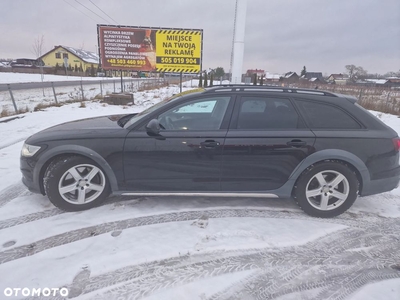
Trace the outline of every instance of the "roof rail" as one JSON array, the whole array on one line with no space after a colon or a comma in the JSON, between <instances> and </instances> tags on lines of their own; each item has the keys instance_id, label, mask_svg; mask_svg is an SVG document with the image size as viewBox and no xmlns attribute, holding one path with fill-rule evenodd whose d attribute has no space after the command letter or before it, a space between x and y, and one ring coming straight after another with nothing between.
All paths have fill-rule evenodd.
<instances>
[{"instance_id":1,"label":"roof rail","mask_svg":"<svg viewBox=\"0 0 400 300\"><path fill-rule=\"evenodd\" d=\"M339 97L337 94L319 90L313 89L309 89L293 88L276 86L264 85L263 86L259 85L234 84L222 84L220 85L214 85L207 88L205 92L208 93L221 91L225 91L229 88L232 92L235 88L235 90L243 91L250 90L255 91L253 90L280 92L294 93L303 94L307 94L320 95L334 97Z\"/></svg>"}]
</instances>

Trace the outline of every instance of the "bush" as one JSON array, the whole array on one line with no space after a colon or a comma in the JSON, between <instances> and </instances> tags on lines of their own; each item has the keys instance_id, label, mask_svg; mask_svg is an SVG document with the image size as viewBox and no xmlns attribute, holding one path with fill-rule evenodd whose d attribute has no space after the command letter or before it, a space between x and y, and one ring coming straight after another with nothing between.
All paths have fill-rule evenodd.
<instances>
[{"instance_id":1,"label":"bush","mask_svg":"<svg viewBox=\"0 0 400 300\"><path fill-rule=\"evenodd\" d=\"M1 112L0 113L0 117L4 117L9 116L11 115L10 110L9 112L7 108L3 108Z\"/></svg>"}]
</instances>

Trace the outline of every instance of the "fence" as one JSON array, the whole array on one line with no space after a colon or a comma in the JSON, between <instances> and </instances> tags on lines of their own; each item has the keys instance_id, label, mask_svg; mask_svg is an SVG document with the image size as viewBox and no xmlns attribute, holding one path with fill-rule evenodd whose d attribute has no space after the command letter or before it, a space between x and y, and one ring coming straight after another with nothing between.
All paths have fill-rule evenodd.
<instances>
[{"instance_id":1,"label":"fence","mask_svg":"<svg viewBox=\"0 0 400 300\"><path fill-rule=\"evenodd\" d=\"M298 83L296 84L289 84L290 87L318 89L321 90L336 93L354 96L358 99L357 103L367 109L388 113L400 115L400 90L393 89L389 87L372 87L349 85L321 84L302 84Z\"/></svg>"},{"instance_id":2,"label":"fence","mask_svg":"<svg viewBox=\"0 0 400 300\"><path fill-rule=\"evenodd\" d=\"M34 110L41 107L61 105L63 103L73 102L96 99L101 100L106 94L126 92L128 93L158 88L162 87L174 82L174 80L169 81L164 78L148 78L144 79L134 78L130 79L124 78L121 85L121 80L115 79L93 80L89 81L53 82L40 82L28 84L9 84L0 86L0 117L8 115L21 113Z\"/></svg>"}]
</instances>

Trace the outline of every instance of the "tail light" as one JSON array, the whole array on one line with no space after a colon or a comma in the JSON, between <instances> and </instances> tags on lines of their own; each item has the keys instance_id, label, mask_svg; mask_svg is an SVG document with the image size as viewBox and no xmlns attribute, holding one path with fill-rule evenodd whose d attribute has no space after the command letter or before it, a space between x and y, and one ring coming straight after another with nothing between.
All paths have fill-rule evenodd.
<instances>
[{"instance_id":1,"label":"tail light","mask_svg":"<svg viewBox=\"0 0 400 300\"><path fill-rule=\"evenodd\" d=\"M395 148L397 151L400 151L400 138L394 138L393 141Z\"/></svg>"}]
</instances>

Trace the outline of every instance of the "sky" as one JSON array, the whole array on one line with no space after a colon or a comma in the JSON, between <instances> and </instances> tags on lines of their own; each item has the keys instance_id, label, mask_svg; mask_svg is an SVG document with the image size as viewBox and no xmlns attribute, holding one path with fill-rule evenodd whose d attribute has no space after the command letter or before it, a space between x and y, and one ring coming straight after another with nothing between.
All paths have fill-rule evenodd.
<instances>
[{"instance_id":1,"label":"sky","mask_svg":"<svg viewBox=\"0 0 400 300\"><path fill-rule=\"evenodd\" d=\"M247 0L246 27L243 72L249 69L262 69L268 72L280 74L291 71L300 72L304 65L311 72L320 72L327 74L345 72L345 65L352 64L362 67L370 73L383 73L400 70L400 0ZM64 45L97 52L97 24L178 28L203 29L203 69L222 67L228 72L230 66L235 8L235 0L42 0L1 0L2 14L0 21L0 58L34 57L32 46L36 38L43 35L45 52L49 51L56 45ZM98 9L95 5L105 12L108 16ZM81 4L89 8L92 12L85 8Z\"/></svg>"}]
</instances>

